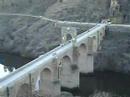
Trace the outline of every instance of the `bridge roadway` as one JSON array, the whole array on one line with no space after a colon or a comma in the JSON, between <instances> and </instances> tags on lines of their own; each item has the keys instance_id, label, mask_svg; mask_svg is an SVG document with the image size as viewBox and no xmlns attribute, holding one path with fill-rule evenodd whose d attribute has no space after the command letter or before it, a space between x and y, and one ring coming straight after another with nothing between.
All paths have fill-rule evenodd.
<instances>
[{"instance_id":1,"label":"bridge roadway","mask_svg":"<svg viewBox=\"0 0 130 97\"><path fill-rule=\"evenodd\" d=\"M9 75L0 80L0 97L27 97L31 97L35 90L36 88L39 90L36 90L41 96L47 96L54 97L61 94L61 86L69 88L72 88L79 87L79 74L80 72L84 73L93 72L94 67L93 65L94 57L94 53L96 53L98 48L100 47L100 44L103 39L105 35L105 31L114 32L119 32L117 31L126 32L130 32L130 25L112 24L107 24L99 23L101 24L91 23L81 23L75 22L59 21L45 18L41 16L32 16L34 17L38 17L38 18L52 22L56 25L55 26L71 28L72 27L78 28L87 27L92 27L92 28L79 35L76 37L72 36L72 40L64 43L60 45L60 46L45 54L40 56L31 62L18 69ZM12 14L12 15L21 16L25 16L22 14ZM11 14L0 14L1 15L9 15ZM29 15L24 15L27 16L31 16ZM64 39L64 35L62 38ZM35 86L38 85L38 87ZM73 41L76 40L75 42Z\"/></svg>"}]
</instances>

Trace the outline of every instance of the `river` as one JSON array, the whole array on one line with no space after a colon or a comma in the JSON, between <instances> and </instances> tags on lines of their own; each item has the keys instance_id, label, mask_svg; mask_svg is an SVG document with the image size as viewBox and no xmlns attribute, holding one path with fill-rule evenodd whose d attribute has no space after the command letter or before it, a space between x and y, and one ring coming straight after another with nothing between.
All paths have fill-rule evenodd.
<instances>
[{"instance_id":1,"label":"river","mask_svg":"<svg viewBox=\"0 0 130 97\"><path fill-rule=\"evenodd\" d=\"M8 53L2 52L0 52L0 79L6 76L15 70L15 69L19 68L29 62L33 60L33 58L31 58L23 57L17 54Z\"/></svg>"},{"instance_id":2,"label":"river","mask_svg":"<svg viewBox=\"0 0 130 97\"><path fill-rule=\"evenodd\" d=\"M109 97L109 96L105 96L105 94L110 96L111 97L130 97L130 75L117 72L109 71L104 71L102 72L95 72L90 74L86 74L88 75L81 74L80 79L80 95L83 97ZM91 95L96 95L94 96Z\"/></svg>"},{"instance_id":3,"label":"river","mask_svg":"<svg viewBox=\"0 0 130 97\"><path fill-rule=\"evenodd\" d=\"M16 69L20 67L33 60L33 58L31 58L23 57L17 54L7 53L2 52L2 54L0 51L0 63L5 65L6 66L15 67Z\"/></svg>"}]
</instances>

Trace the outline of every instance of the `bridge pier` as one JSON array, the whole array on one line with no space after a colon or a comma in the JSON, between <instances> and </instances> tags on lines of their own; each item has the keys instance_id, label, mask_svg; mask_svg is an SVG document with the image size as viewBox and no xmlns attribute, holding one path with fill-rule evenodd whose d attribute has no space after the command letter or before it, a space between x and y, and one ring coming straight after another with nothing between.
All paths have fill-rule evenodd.
<instances>
[{"instance_id":1,"label":"bridge pier","mask_svg":"<svg viewBox=\"0 0 130 97\"><path fill-rule=\"evenodd\" d=\"M96 52L97 48L97 41L94 39L96 39L95 35L94 37L89 37L86 44L81 44L79 48L80 55L79 58L79 62L80 72L85 74L88 73L93 72L94 68L94 61L93 63L94 59L94 52ZM94 47L95 45L95 49Z\"/></svg>"},{"instance_id":2,"label":"bridge pier","mask_svg":"<svg viewBox=\"0 0 130 97\"><path fill-rule=\"evenodd\" d=\"M62 62L58 61L58 58L56 54L53 56L55 57L52 63L54 64L52 65L53 71L53 82L52 80L53 86L53 92L52 90L53 97L55 97L56 95L56 97L60 95L61 93L61 81L60 77L61 73L60 75L61 71L61 63Z\"/></svg>"},{"instance_id":3,"label":"bridge pier","mask_svg":"<svg viewBox=\"0 0 130 97\"><path fill-rule=\"evenodd\" d=\"M45 68L41 73L40 86L40 95L47 97L45 96L50 97L53 95L51 94L53 85L52 82L52 74L51 76L52 72L52 70L51 72L49 68Z\"/></svg>"},{"instance_id":4,"label":"bridge pier","mask_svg":"<svg viewBox=\"0 0 130 97\"><path fill-rule=\"evenodd\" d=\"M87 43L88 44L87 48L88 46L87 51L88 49L87 56L87 62L86 63L88 68L87 69L87 73L89 73L94 71L94 51L96 51L97 47L94 48L94 41L95 37L89 37Z\"/></svg>"},{"instance_id":5,"label":"bridge pier","mask_svg":"<svg viewBox=\"0 0 130 97\"><path fill-rule=\"evenodd\" d=\"M79 76L78 61L78 46L77 48L76 43L77 39L76 41L77 33L77 31L75 27L62 27L62 41L63 45L66 43L67 39L67 35L70 35L72 39L71 39L73 47L72 50L71 54L72 53L71 57L72 55L71 59L69 56L64 56L63 58L62 65L63 63L63 67L62 76L61 74L62 78L61 83L63 87L69 88L72 89L70 88L75 88L79 87ZM69 53L68 55L70 55Z\"/></svg>"},{"instance_id":6,"label":"bridge pier","mask_svg":"<svg viewBox=\"0 0 130 97\"><path fill-rule=\"evenodd\" d=\"M87 54L87 64L86 62L87 68L85 73L92 73L94 70L94 56L89 54L88 56Z\"/></svg>"},{"instance_id":7,"label":"bridge pier","mask_svg":"<svg viewBox=\"0 0 130 97\"><path fill-rule=\"evenodd\" d=\"M73 63L71 67L72 71L73 75L74 73L73 79L72 79L75 86L73 87L78 88L79 88L79 83L80 85L79 79L80 81L79 72L80 74L79 69L79 65L78 67L79 59L79 54L78 47L74 46L73 49L73 54L72 52L73 56L72 54L73 59Z\"/></svg>"},{"instance_id":8,"label":"bridge pier","mask_svg":"<svg viewBox=\"0 0 130 97\"><path fill-rule=\"evenodd\" d=\"M41 72L41 76L40 89L40 95L47 97L56 97L60 95L61 93L61 88L59 75L59 71L58 60L56 56L53 57L55 57L53 61L52 62L53 66L52 64L51 68L46 68Z\"/></svg>"},{"instance_id":9,"label":"bridge pier","mask_svg":"<svg viewBox=\"0 0 130 97\"><path fill-rule=\"evenodd\" d=\"M63 57L62 62L62 66L61 79L61 83L62 87L69 88L67 89L71 89L79 87L79 76L78 61L78 48L77 47L73 47L72 52L72 57L66 56Z\"/></svg>"},{"instance_id":10,"label":"bridge pier","mask_svg":"<svg viewBox=\"0 0 130 97\"><path fill-rule=\"evenodd\" d=\"M87 65L87 47L85 43L83 45L82 43L79 47L79 61L78 65L79 67L79 71L82 73L87 73L88 66Z\"/></svg>"}]
</instances>

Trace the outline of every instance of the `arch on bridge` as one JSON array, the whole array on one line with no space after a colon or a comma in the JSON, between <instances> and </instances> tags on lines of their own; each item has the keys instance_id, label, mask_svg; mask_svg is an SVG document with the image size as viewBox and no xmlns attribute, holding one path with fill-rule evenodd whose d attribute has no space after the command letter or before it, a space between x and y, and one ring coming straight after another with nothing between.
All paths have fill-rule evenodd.
<instances>
[{"instance_id":1,"label":"arch on bridge","mask_svg":"<svg viewBox=\"0 0 130 97\"><path fill-rule=\"evenodd\" d=\"M47 80L52 80L52 75L51 77L52 73L52 72L50 68L44 68L42 72L41 73L41 79L44 80L44 79Z\"/></svg>"},{"instance_id":2,"label":"arch on bridge","mask_svg":"<svg viewBox=\"0 0 130 97\"><path fill-rule=\"evenodd\" d=\"M63 87L68 87L70 83L71 84L71 81L70 80L71 80L72 76L71 64L72 64L71 58L69 56L65 56L62 58L61 84ZM69 81L70 81L70 82ZM69 82L69 83L68 83Z\"/></svg>"},{"instance_id":3,"label":"arch on bridge","mask_svg":"<svg viewBox=\"0 0 130 97\"><path fill-rule=\"evenodd\" d=\"M31 87L29 84L25 83L20 86L16 95L16 97L31 97L32 94Z\"/></svg>"},{"instance_id":4,"label":"arch on bridge","mask_svg":"<svg viewBox=\"0 0 130 97\"><path fill-rule=\"evenodd\" d=\"M81 54L87 51L87 48L85 43L81 43L83 44L80 44L79 49L79 53Z\"/></svg>"},{"instance_id":5,"label":"arch on bridge","mask_svg":"<svg viewBox=\"0 0 130 97\"><path fill-rule=\"evenodd\" d=\"M67 73L70 73L71 71L71 58L68 56L64 56L62 59L63 70L62 74L65 75ZM68 71L69 72L67 72L67 71Z\"/></svg>"},{"instance_id":6,"label":"arch on bridge","mask_svg":"<svg viewBox=\"0 0 130 97\"><path fill-rule=\"evenodd\" d=\"M73 44L77 43L76 42L77 31L75 27L62 27L61 31L62 33L62 44L63 44L67 41L71 39L72 39Z\"/></svg>"},{"instance_id":7,"label":"arch on bridge","mask_svg":"<svg viewBox=\"0 0 130 97\"><path fill-rule=\"evenodd\" d=\"M66 36L66 41L68 41L72 39L72 35L69 33L67 33Z\"/></svg>"},{"instance_id":8,"label":"arch on bridge","mask_svg":"<svg viewBox=\"0 0 130 97\"><path fill-rule=\"evenodd\" d=\"M87 66L86 61L87 63L87 49L86 44L82 43L79 47L79 55L80 53L79 59L79 63L78 64L80 68L79 68L81 73L87 73Z\"/></svg>"},{"instance_id":9,"label":"arch on bridge","mask_svg":"<svg viewBox=\"0 0 130 97\"><path fill-rule=\"evenodd\" d=\"M50 97L52 93L52 89L53 91L52 87L53 89L52 84L52 72L50 68L44 68L42 72L41 71L40 80L40 95Z\"/></svg>"},{"instance_id":10,"label":"arch on bridge","mask_svg":"<svg viewBox=\"0 0 130 97\"><path fill-rule=\"evenodd\" d=\"M62 41L64 44L67 40L68 41L74 38L74 37L73 33L62 33L62 39L63 37Z\"/></svg>"}]
</instances>

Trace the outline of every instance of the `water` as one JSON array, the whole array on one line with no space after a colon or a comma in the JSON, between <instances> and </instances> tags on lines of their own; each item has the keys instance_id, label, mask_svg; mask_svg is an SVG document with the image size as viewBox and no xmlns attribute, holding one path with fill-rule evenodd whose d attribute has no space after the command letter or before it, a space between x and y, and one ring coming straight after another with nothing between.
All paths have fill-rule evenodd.
<instances>
[{"instance_id":1,"label":"water","mask_svg":"<svg viewBox=\"0 0 130 97\"><path fill-rule=\"evenodd\" d=\"M6 76L12 72L16 70L15 69L19 68L29 62L33 60L33 58L29 58L23 57L17 54L13 54L9 53L0 52L0 79Z\"/></svg>"},{"instance_id":2,"label":"water","mask_svg":"<svg viewBox=\"0 0 130 97\"><path fill-rule=\"evenodd\" d=\"M80 93L82 97L89 97L90 95L94 95L95 93L99 93L98 94L103 92L106 93L111 94L111 96L109 97L130 97L130 75L117 72L107 71L103 71L105 72L96 72L89 74L85 75L81 74L80 79L80 92L82 93ZM107 96L103 96L99 95L101 96L93 96L96 97L105 97Z\"/></svg>"},{"instance_id":3,"label":"water","mask_svg":"<svg viewBox=\"0 0 130 97\"><path fill-rule=\"evenodd\" d=\"M33 58L31 58L23 57L17 54L7 53L0 53L0 64L4 64L6 66L15 67L16 69L20 67L33 60Z\"/></svg>"}]
</instances>

